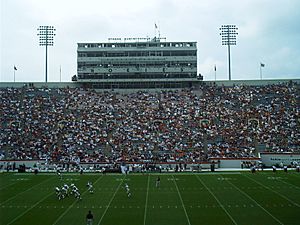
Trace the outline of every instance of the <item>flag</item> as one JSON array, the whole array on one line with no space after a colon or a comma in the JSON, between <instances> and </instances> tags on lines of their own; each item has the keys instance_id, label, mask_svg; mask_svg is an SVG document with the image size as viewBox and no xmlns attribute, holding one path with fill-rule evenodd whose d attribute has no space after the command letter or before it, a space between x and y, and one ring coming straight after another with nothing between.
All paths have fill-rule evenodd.
<instances>
[{"instance_id":1,"label":"flag","mask_svg":"<svg viewBox=\"0 0 300 225\"><path fill-rule=\"evenodd\" d=\"M265 64L261 63L260 64L261 67L265 67Z\"/></svg>"},{"instance_id":2,"label":"flag","mask_svg":"<svg viewBox=\"0 0 300 225\"><path fill-rule=\"evenodd\" d=\"M156 30L158 28L156 22L155 25Z\"/></svg>"},{"instance_id":3,"label":"flag","mask_svg":"<svg viewBox=\"0 0 300 225\"><path fill-rule=\"evenodd\" d=\"M14 65L14 70L17 71L16 65L15 67Z\"/></svg>"},{"instance_id":4,"label":"flag","mask_svg":"<svg viewBox=\"0 0 300 225\"><path fill-rule=\"evenodd\" d=\"M214 69L215 72L217 69L215 64Z\"/></svg>"}]
</instances>

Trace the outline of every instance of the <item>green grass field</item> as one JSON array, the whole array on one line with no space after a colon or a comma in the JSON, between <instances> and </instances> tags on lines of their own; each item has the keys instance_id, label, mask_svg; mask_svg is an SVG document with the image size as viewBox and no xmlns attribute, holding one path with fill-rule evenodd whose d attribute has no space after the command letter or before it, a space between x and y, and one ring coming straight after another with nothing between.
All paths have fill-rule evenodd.
<instances>
[{"instance_id":1,"label":"green grass field","mask_svg":"<svg viewBox=\"0 0 300 225\"><path fill-rule=\"evenodd\" d=\"M285 173L279 170L277 173L269 172L260 172L253 174L247 172L182 174L160 174L161 184L159 188L155 188L155 180L159 174L134 174L126 175L109 174L105 175L99 174L63 174L62 181L54 174L41 174L4 173L0 174L0 225L46 225L50 224L61 225L86 225L85 217L89 209L94 213L94 225L225 225L229 224L248 225L274 225L278 224L293 225L300 224L300 174L295 172ZM83 199L79 201L72 196L59 201L54 192L55 185L60 186L64 183L75 183L80 190ZM87 181L92 181L94 185L94 193L90 194L86 188ZM128 199L124 186L127 182L131 190L132 196Z\"/></svg>"}]
</instances>

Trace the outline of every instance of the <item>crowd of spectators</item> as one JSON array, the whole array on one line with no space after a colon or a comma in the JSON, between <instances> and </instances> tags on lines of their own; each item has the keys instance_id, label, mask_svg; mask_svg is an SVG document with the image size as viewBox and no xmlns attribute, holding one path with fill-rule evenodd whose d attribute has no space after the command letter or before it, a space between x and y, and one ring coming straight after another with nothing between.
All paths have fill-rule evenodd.
<instances>
[{"instance_id":1,"label":"crowd of spectators","mask_svg":"<svg viewBox=\"0 0 300 225\"><path fill-rule=\"evenodd\" d=\"M131 162L182 162L186 163L206 161L211 157L242 158L254 157L259 150L274 152L299 152L300 141L299 122L299 84L290 82L281 84L261 86L250 86L242 85L230 87L212 85L199 87L200 89L189 89L153 92L138 92L123 94L112 92L96 92L95 90L76 88L51 89L47 88L8 88L0 89L0 155L2 159L44 159L51 162Z\"/></svg>"}]
</instances>

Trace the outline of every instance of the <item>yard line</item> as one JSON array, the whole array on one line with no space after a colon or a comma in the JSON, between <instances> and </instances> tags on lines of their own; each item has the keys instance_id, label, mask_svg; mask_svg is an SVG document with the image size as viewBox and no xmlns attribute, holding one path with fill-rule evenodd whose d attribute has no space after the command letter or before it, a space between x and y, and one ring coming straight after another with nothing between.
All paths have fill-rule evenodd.
<instances>
[{"instance_id":1,"label":"yard line","mask_svg":"<svg viewBox=\"0 0 300 225\"><path fill-rule=\"evenodd\" d=\"M102 220L104 217L104 216L106 213L110 205L114 198L120 187L123 182L123 179L125 178L121 179L121 181L115 192L112 197L110 201L103 214L102 213L102 218L101 216L99 223L98 221L98 225L100 225Z\"/></svg>"},{"instance_id":2,"label":"yard line","mask_svg":"<svg viewBox=\"0 0 300 225\"><path fill-rule=\"evenodd\" d=\"M275 220L279 223L279 224L284 225L281 221L274 216L261 205L258 202L245 192L243 191L235 185L229 181L228 180L226 181L238 190L238 191L246 196L251 200L258 206L262 209Z\"/></svg>"},{"instance_id":3,"label":"yard line","mask_svg":"<svg viewBox=\"0 0 300 225\"><path fill-rule=\"evenodd\" d=\"M0 188L0 190L2 190L17 183L18 182L15 182L4 186Z\"/></svg>"},{"instance_id":4,"label":"yard line","mask_svg":"<svg viewBox=\"0 0 300 225\"><path fill-rule=\"evenodd\" d=\"M183 200L179 191L177 184L175 180L174 175L172 175L173 179L173 181L175 185L181 201L185 214L189 225L191 225L187 212L183 202Z\"/></svg>"},{"instance_id":5,"label":"yard line","mask_svg":"<svg viewBox=\"0 0 300 225\"><path fill-rule=\"evenodd\" d=\"M21 214L15 218L10 222L6 225L9 225L13 223L24 215L36 206L47 198L54 193L52 192L51 192L42 199L28 209Z\"/></svg>"},{"instance_id":6,"label":"yard line","mask_svg":"<svg viewBox=\"0 0 300 225\"><path fill-rule=\"evenodd\" d=\"M254 179L246 175L244 175L244 176L258 184L275 193L288 201L298 207L300 207L300 205L296 203L288 198L281 194L276 191L275 191L261 183L262 182L257 181Z\"/></svg>"},{"instance_id":7,"label":"yard line","mask_svg":"<svg viewBox=\"0 0 300 225\"><path fill-rule=\"evenodd\" d=\"M12 179L14 174L2 173L1 173L0 173L2 177L2 178L9 179L10 176ZM6 185L5 185L1 187L0 186L0 190L5 189L7 187L17 183L19 181L13 181L13 183Z\"/></svg>"},{"instance_id":8,"label":"yard line","mask_svg":"<svg viewBox=\"0 0 300 225\"><path fill-rule=\"evenodd\" d=\"M300 176L295 174L296 173L289 173L293 176L296 176L294 177L300 178Z\"/></svg>"},{"instance_id":9,"label":"yard line","mask_svg":"<svg viewBox=\"0 0 300 225\"><path fill-rule=\"evenodd\" d=\"M74 200L74 202L61 214L53 224L53 225L57 224L58 221L69 211L78 200ZM98 177L95 183L93 184L95 184L104 177L102 176L100 177ZM88 190L87 188L82 194L82 197Z\"/></svg>"},{"instance_id":10,"label":"yard line","mask_svg":"<svg viewBox=\"0 0 300 225\"><path fill-rule=\"evenodd\" d=\"M279 180L279 181L292 186L297 187L295 188L300 189L300 187L291 183L286 182L282 180Z\"/></svg>"},{"instance_id":11,"label":"yard line","mask_svg":"<svg viewBox=\"0 0 300 225\"><path fill-rule=\"evenodd\" d=\"M24 191L17 194L12 197L1 203L0 204L1 205L2 205L9 201L14 199L20 195L36 187L37 186L41 185L42 183L46 183L45 182L50 180L54 178L54 177L50 178L50 179L48 178L40 183L37 184L28 189L27 189Z\"/></svg>"},{"instance_id":12,"label":"yard line","mask_svg":"<svg viewBox=\"0 0 300 225\"><path fill-rule=\"evenodd\" d=\"M286 184L296 187L298 189L300 189L300 187L294 184L287 182L286 182L281 179L276 180ZM270 174L262 174L266 176ZM295 174L291 174L289 175L293 175Z\"/></svg>"},{"instance_id":13,"label":"yard line","mask_svg":"<svg viewBox=\"0 0 300 225\"><path fill-rule=\"evenodd\" d=\"M146 217L147 209L148 199L149 185L150 175L148 175L147 186L146 199L145 204L144 219L144 225L146 224Z\"/></svg>"},{"instance_id":14,"label":"yard line","mask_svg":"<svg viewBox=\"0 0 300 225\"><path fill-rule=\"evenodd\" d=\"M237 225L237 223L225 208L214 194L205 184L200 178L198 175L195 175L197 178L202 184L210 193L215 199L218 203L220 206L225 212L235 225Z\"/></svg>"}]
</instances>

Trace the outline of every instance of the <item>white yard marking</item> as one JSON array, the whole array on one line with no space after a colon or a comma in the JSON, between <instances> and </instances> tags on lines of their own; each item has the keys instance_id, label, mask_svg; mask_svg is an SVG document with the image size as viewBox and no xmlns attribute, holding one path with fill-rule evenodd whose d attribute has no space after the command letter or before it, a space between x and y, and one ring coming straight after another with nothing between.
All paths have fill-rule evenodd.
<instances>
[{"instance_id":1,"label":"white yard marking","mask_svg":"<svg viewBox=\"0 0 300 225\"><path fill-rule=\"evenodd\" d=\"M187 212L183 202L183 200L179 191L177 184L173 175L172 174L174 185L175 183L176 188L182 204L182 206L184 210L187 220L189 225L191 225Z\"/></svg>"},{"instance_id":2,"label":"white yard marking","mask_svg":"<svg viewBox=\"0 0 300 225\"><path fill-rule=\"evenodd\" d=\"M116 181L130 181L130 178L123 178L125 179L120 178L116 178Z\"/></svg>"},{"instance_id":3,"label":"white yard marking","mask_svg":"<svg viewBox=\"0 0 300 225\"><path fill-rule=\"evenodd\" d=\"M53 176L52 178L48 179L45 180L40 183L37 184L28 189L24 190L24 191L17 194L3 202L2 201L0 205L2 205L9 201L14 199L20 195L26 192L31 190L35 187L40 185L46 182L47 181L48 181L54 178Z\"/></svg>"},{"instance_id":4,"label":"white yard marking","mask_svg":"<svg viewBox=\"0 0 300 225\"><path fill-rule=\"evenodd\" d=\"M232 185L234 187L241 193L248 197L251 200L258 206L262 209L275 220L280 224L283 225L283 223L278 219L274 216L267 210L255 200L245 192L243 191L235 185L232 183L228 181L228 183Z\"/></svg>"},{"instance_id":5,"label":"white yard marking","mask_svg":"<svg viewBox=\"0 0 300 225\"><path fill-rule=\"evenodd\" d=\"M215 199L224 211L235 225L237 225L237 223L225 208L214 194L205 184L200 178L200 177L196 175L197 178L201 183L209 192Z\"/></svg>"},{"instance_id":6,"label":"white yard marking","mask_svg":"<svg viewBox=\"0 0 300 225\"><path fill-rule=\"evenodd\" d=\"M1 187L0 190L2 190L17 183L18 182L14 182L14 183L9 184ZM13 189L13 188L12 187L12 189Z\"/></svg>"},{"instance_id":7,"label":"white yard marking","mask_svg":"<svg viewBox=\"0 0 300 225\"><path fill-rule=\"evenodd\" d=\"M285 196L281 194L274 190L273 190L270 188L261 183L262 182L257 181L250 177L244 175L244 176L258 184L275 193L288 201L298 207L300 207L300 205L297 203L291 200Z\"/></svg>"},{"instance_id":8,"label":"white yard marking","mask_svg":"<svg viewBox=\"0 0 300 225\"><path fill-rule=\"evenodd\" d=\"M53 194L52 192L50 193L43 198L32 206L28 208L28 209L18 216L8 223L7 225L9 225L13 223L24 215L28 212L33 208L43 201L51 195ZM27 208L27 206L24 206L24 208Z\"/></svg>"},{"instance_id":9,"label":"white yard marking","mask_svg":"<svg viewBox=\"0 0 300 225\"><path fill-rule=\"evenodd\" d=\"M149 182L150 178L149 180L150 175L148 175L147 183L147 187L146 198L145 203L144 218L144 225L146 224L146 220L147 210L148 198L149 186Z\"/></svg>"},{"instance_id":10,"label":"white yard marking","mask_svg":"<svg viewBox=\"0 0 300 225\"><path fill-rule=\"evenodd\" d=\"M290 183L286 182L282 180L278 180L281 182L292 186L296 188L296 189L300 189L300 187ZM290 188L291 188L291 187L290 186Z\"/></svg>"},{"instance_id":11,"label":"white yard marking","mask_svg":"<svg viewBox=\"0 0 300 225\"><path fill-rule=\"evenodd\" d=\"M65 180L69 182L74 181L78 181L80 179L76 178L66 178Z\"/></svg>"},{"instance_id":12,"label":"white yard marking","mask_svg":"<svg viewBox=\"0 0 300 225\"><path fill-rule=\"evenodd\" d=\"M98 223L98 225L100 225L102 221L102 220L104 217L110 205L114 198L120 187L123 182L123 180L122 178L118 186L111 199L110 200L110 201L104 212L101 217Z\"/></svg>"}]
</instances>

